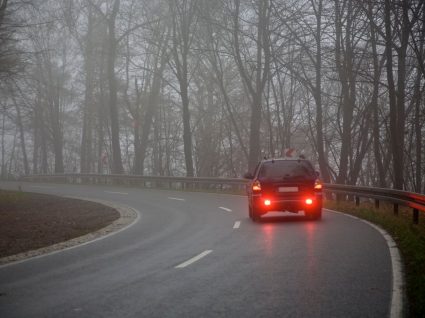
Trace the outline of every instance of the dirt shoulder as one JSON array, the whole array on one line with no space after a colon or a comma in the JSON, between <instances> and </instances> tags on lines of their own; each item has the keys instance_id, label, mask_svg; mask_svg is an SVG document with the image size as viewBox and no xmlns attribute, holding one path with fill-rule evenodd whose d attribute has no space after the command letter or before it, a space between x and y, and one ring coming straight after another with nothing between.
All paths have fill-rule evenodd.
<instances>
[{"instance_id":1,"label":"dirt shoulder","mask_svg":"<svg viewBox=\"0 0 425 318\"><path fill-rule=\"evenodd\" d=\"M35 250L86 235L104 228L120 218L120 214L116 209L99 203L41 194L8 191L0 190L0 258L25 252Z\"/></svg>"}]
</instances>

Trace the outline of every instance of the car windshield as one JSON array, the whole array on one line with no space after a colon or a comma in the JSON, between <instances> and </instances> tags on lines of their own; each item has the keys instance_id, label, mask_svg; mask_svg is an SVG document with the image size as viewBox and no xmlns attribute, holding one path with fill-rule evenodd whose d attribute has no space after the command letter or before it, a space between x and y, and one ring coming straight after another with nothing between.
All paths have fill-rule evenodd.
<instances>
[{"instance_id":1,"label":"car windshield","mask_svg":"<svg viewBox=\"0 0 425 318\"><path fill-rule=\"evenodd\" d=\"M275 161L268 161L263 163L260 169L259 174L259 179L263 180L278 179L288 180L303 179L315 179L315 172L312 166L309 161L303 160L277 160Z\"/></svg>"}]
</instances>

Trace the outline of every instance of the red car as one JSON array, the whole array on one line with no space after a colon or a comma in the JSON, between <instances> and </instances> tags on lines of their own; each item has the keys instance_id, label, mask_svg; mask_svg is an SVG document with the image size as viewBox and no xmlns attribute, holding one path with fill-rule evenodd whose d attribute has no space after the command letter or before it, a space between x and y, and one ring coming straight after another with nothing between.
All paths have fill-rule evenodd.
<instances>
[{"instance_id":1,"label":"red car","mask_svg":"<svg viewBox=\"0 0 425 318\"><path fill-rule=\"evenodd\" d=\"M307 217L317 220L321 219L322 213L322 184L318 178L319 173L315 171L310 161L303 159L294 159L272 159L262 160L257 166L253 174L247 173L244 177L251 180L247 186L247 191L249 207L249 216L254 221L258 221L262 215L272 211L287 211L295 213L303 211Z\"/></svg>"}]
</instances>

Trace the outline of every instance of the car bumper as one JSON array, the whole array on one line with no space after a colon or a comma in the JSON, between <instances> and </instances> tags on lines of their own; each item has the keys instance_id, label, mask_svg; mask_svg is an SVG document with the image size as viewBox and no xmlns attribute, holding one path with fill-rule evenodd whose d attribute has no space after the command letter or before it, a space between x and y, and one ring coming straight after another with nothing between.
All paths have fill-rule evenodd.
<instances>
[{"instance_id":1,"label":"car bumper","mask_svg":"<svg viewBox=\"0 0 425 318\"><path fill-rule=\"evenodd\" d=\"M285 211L294 212L314 210L322 208L322 193L317 193L313 195L304 195L299 197L285 198L278 197L278 198L268 195L261 194L252 197L252 205L254 209L262 214L273 211ZM313 202L310 204L306 204L306 198L311 198ZM268 206L265 201L268 200L270 204Z\"/></svg>"}]
</instances>

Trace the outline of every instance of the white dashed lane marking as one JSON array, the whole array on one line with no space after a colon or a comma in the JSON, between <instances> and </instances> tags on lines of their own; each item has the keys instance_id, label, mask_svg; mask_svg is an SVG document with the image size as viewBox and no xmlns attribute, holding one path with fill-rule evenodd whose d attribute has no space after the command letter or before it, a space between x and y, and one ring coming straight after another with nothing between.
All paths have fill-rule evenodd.
<instances>
[{"instance_id":1,"label":"white dashed lane marking","mask_svg":"<svg viewBox=\"0 0 425 318\"><path fill-rule=\"evenodd\" d=\"M168 199L173 200L181 201L185 201L186 200L182 198L172 197L168 197Z\"/></svg>"},{"instance_id":2,"label":"white dashed lane marking","mask_svg":"<svg viewBox=\"0 0 425 318\"><path fill-rule=\"evenodd\" d=\"M188 266L201 259L212 252L212 250L207 250L190 259L184 262L179 265L178 265L174 268L183 268Z\"/></svg>"},{"instance_id":3,"label":"white dashed lane marking","mask_svg":"<svg viewBox=\"0 0 425 318\"><path fill-rule=\"evenodd\" d=\"M32 188L46 189L50 189L54 187L50 186L29 186Z\"/></svg>"},{"instance_id":4,"label":"white dashed lane marking","mask_svg":"<svg viewBox=\"0 0 425 318\"><path fill-rule=\"evenodd\" d=\"M108 191L103 191L106 193L113 194L128 195L128 193L122 192Z\"/></svg>"},{"instance_id":5,"label":"white dashed lane marking","mask_svg":"<svg viewBox=\"0 0 425 318\"><path fill-rule=\"evenodd\" d=\"M228 208L224 207L218 207L221 209L227 212L232 212L232 210Z\"/></svg>"},{"instance_id":6,"label":"white dashed lane marking","mask_svg":"<svg viewBox=\"0 0 425 318\"><path fill-rule=\"evenodd\" d=\"M240 221L236 221L233 227L233 229L238 229L240 226L241 222Z\"/></svg>"}]
</instances>

